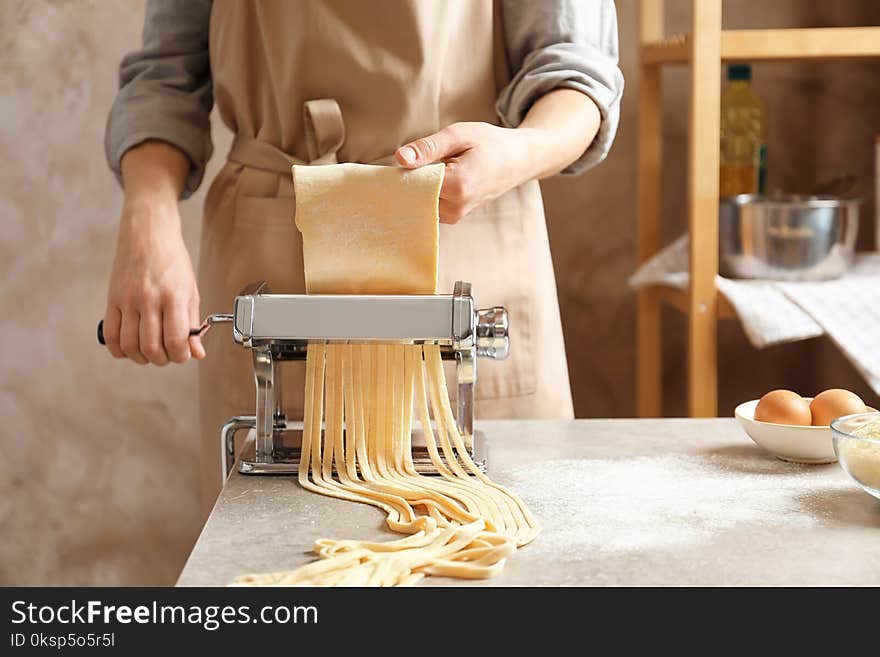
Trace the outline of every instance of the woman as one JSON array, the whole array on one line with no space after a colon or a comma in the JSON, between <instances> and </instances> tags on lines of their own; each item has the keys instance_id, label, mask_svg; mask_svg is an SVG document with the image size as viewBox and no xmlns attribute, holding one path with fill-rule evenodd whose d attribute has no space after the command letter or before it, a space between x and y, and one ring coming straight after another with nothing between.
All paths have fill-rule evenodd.
<instances>
[{"instance_id":1,"label":"woman","mask_svg":"<svg viewBox=\"0 0 880 657\"><path fill-rule=\"evenodd\" d=\"M537 179L560 173L578 173L603 160L615 135L623 80L617 64L616 14L612 0L432 0L326 1L151 0L147 6L142 49L122 59L120 90L109 117L105 144L109 163L123 184L125 197L104 322L105 339L113 356L158 365L200 358L204 502L209 509L218 490L218 430L230 415L253 412L254 394L248 351L215 336L207 359L203 342L187 334L205 312L228 312L235 294L252 281L266 279L274 292L304 292L301 241L293 221L294 205L289 163L369 162L414 167L443 160L447 170L440 199L441 233L440 290L450 292L455 279L471 281L478 302L507 305L511 320L511 358L503 363L481 362L476 412L479 417L571 417L573 413L550 253ZM236 137L226 163L212 184L205 203L198 285L181 234L178 200L198 188L212 149L208 116L213 102ZM291 416L302 411L302 374L286 373L285 404Z\"/></svg>"}]
</instances>

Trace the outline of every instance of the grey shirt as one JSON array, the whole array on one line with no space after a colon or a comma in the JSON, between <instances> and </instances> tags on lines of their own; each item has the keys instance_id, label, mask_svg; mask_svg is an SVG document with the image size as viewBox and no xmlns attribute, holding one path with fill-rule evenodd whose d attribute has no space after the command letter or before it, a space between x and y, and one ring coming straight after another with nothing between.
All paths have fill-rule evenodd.
<instances>
[{"instance_id":1,"label":"grey shirt","mask_svg":"<svg viewBox=\"0 0 880 657\"><path fill-rule=\"evenodd\" d=\"M128 149L148 139L161 139L181 149L192 162L183 197L197 190L212 152L209 116L213 104L208 44L211 0L148 0L140 50L125 55L120 66L120 88L109 115L104 146L110 167L120 179L120 159ZM536 99L557 88L571 88L589 95L600 110L602 120L598 135L582 156L562 173L577 174L603 161L611 146L619 123L619 105L625 82L618 66L617 17L613 0L501 0L506 50L513 77L499 95L495 108L502 126L517 127Z\"/></svg>"}]
</instances>

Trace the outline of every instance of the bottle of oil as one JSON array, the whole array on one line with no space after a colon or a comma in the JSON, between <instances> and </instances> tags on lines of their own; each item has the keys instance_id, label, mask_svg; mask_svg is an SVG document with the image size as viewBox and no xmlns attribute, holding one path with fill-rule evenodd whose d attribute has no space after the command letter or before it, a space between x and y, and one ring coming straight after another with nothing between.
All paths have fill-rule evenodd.
<instances>
[{"instance_id":1,"label":"bottle of oil","mask_svg":"<svg viewBox=\"0 0 880 657\"><path fill-rule=\"evenodd\" d=\"M741 194L764 194L766 153L765 134L765 113L763 104L750 87L751 72L749 65L729 65L728 70L728 85L721 95L720 192L722 196Z\"/></svg>"}]
</instances>

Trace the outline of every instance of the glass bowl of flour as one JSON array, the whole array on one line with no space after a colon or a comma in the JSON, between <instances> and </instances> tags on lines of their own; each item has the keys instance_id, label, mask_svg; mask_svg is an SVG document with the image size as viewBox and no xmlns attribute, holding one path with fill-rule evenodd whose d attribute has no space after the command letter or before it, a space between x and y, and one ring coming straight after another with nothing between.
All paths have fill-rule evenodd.
<instances>
[{"instance_id":1,"label":"glass bowl of flour","mask_svg":"<svg viewBox=\"0 0 880 657\"><path fill-rule=\"evenodd\" d=\"M843 469L868 493L880 500L880 411L843 416L834 420L831 424L834 450Z\"/></svg>"}]
</instances>

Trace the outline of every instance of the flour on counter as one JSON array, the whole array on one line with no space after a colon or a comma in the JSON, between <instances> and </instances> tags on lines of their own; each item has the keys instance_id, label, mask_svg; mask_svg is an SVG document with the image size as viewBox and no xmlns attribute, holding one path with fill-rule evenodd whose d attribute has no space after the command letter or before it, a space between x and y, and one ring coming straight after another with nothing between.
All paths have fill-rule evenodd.
<instances>
[{"instance_id":1,"label":"flour on counter","mask_svg":"<svg viewBox=\"0 0 880 657\"><path fill-rule=\"evenodd\" d=\"M520 492L545 529L537 540L546 549L557 551L562 559L594 553L633 553L651 549L688 547L708 542L715 536L742 525L761 526L783 530L808 527L823 520L804 500L820 486L824 490L849 487L847 482L818 479L813 466L791 466L768 460L712 456L701 457L669 455L615 460L558 460L520 467L508 472L503 483Z\"/></svg>"}]
</instances>

